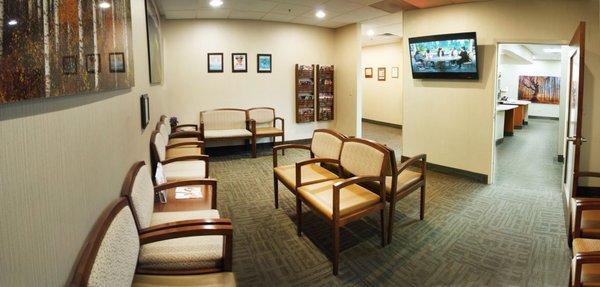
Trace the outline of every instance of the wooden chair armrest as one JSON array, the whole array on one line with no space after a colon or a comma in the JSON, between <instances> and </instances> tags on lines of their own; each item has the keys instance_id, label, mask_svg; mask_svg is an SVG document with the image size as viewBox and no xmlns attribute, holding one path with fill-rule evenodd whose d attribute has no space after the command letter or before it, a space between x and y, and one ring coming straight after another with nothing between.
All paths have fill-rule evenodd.
<instances>
[{"instance_id":1,"label":"wooden chair armrest","mask_svg":"<svg viewBox=\"0 0 600 287\"><path fill-rule=\"evenodd\" d=\"M197 131L198 129L198 125L194 124L181 124L183 125L179 125L172 127L172 131L174 132L178 130L179 128L192 127Z\"/></svg>"},{"instance_id":2,"label":"wooden chair armrest","mask_svg":"<svg viewBox=\"0 0 600 287\"><path fill-rule=\"evenodd\" d=\"M195 219L170 222L162 224L156 225L140 230L139 233L142 234L153 232L166 229L178 228L182 227L198 225L232 225L231 220L226 218L215 218L211 219Z\"/></svg>"},{"instance_id":3,"label":"wooden chair armrest","mask_svg":"<svg viewBox=\"0 0 600 287\"><path fill-rule=\"evenodd\" d=\"M600 178L600 172L579 172L578 177L595 177Z\"/></svg>"},{"instance_id":4,"label":"wooden chair armrest","mask_svg":"<svg viewBox=\"0 0 600 287\"><path fill-rule=\"evenodd\" d=\"M280 144L282 145L277 145L273 147L272 153L273 157L273 166L274 168L278 166L277 161L278 155L278 151L281 150L289 149L293 148L300 149L309 150L310 152L310 146L297 144Z\"/></svg>"},{"instance_id":5,"label":"wooden chair armrest","mask_svg":"<svg viewBox=\"0 0 600 287\"><path fill-rule=\"evenodd\" d=\"M178 147L185 146L194 145L198 147L204 147L205 145L203 141L191 141L189 142L182 142L169 145L168 145L164 148L168 149L166 150Z\"/></svg>"},{"instance_id":6,"label":"wooden chair armrest","mask_svg":"<svg viewBox=\"0 0 600 287\"><path fill-rule=\"evenodd\" d=\"M177 138L199 138L201 135L201 133L197 131L175 131L177 132L172 132L169 136L170 139Z\"/></svg>"},{"instance_id":7,"label":"wooden chair armrest","mask_svg":"<svg viewBox=\"0 0 600 287\"><path fill-rule=\"evenodd\" d=\"M575 262L571 266L571 273L572 279L571 277L572 282L569 282L569 286L583 286L581 283L582 264L595 264L600 263L600 252L588 252L586 253L579 253L575 255L573 259Z\"/></svg>"},{"instance_id":8,"label":"wooden chair armrest","mask_svg":"<svg viewBox=\"0 0 600 287\"><path fill-rule=\"evenodd\" d=\"M156 192L160 191L174 188L184 186L205 185L209 185L213 188L213 192L216 192L217 180L215 179L195 179L191 180L183 180L171 182L166 183L158 185L154 187L154 191Z\"/></svg>"},{"instance_id":9,"label":"wooden chair armrest","mask_svg":"<svg viewBox=\"0 0 600 287\"><path fill-rule=\"evenodd\" d=\"M284 131L285 127L285 120L283 118L279 117L276 117L275 116L273 124L275 128L276 126L276 122L278 119L281 123L281 130Z\"/></svg>"},{"instance_id":10,"label":"wooden chair armrest","mask_svg":"<svg viewBox=\"0 0 600 287\"><path fill-rule=\"evenodd\" d=\"M246 119L247 128L254 136L256 133L256 121L253 119L248 119L247 121Z\"/></svg>"},{"instance_id":11,"label":"wooden chair armrest","mask_svg":"<svg viewBox=\"0 0 600 287\"><path fill-rule=\"evenodd\" d=\"M356 177L349 178L341 182L335 183L333 186L333 197L332 201L333 213L333 217L334 219L339 217L340 210L340 190L345 187L355 184L364 182L368 182L379 181L380 185L380 192L381 202L385 203L385 177L381 176L382 177L372 176L354 176Z\"/></svg>"},{"instance_id":12,"label":"wooden chair armrest","mask_svg":"<svg viewBox=\"0 0 600 287\"><path fill-rule=\"evenodd\" d=\"M395 172L394 175L395 176L399 175L404 170L418 162L422 163L421 164L421 171L424 176L426 172L426 162L427 164L426 158L426 154L420 154L418 155L410 158L402 163Z\"/></svg>"},{"instance_id":13,"label":"wooden chair armrest","mask_svg":"<svg viewBox=\"0 0 600 287\"><path fill-rule=\"evenodd\" d=\"M587 210L600 210L600 198L576 198L575 201L575 207L576 209Z\"/></svg>"},{"instance_id":14,"label":"wooden chair armrest","mask_svg":"<svg viewBox=\"0 0 600 287\"><path fill-rule=\"evenodd\" d=\"M303 185L301 182L301 167L305 165L317 163L331 163L340 165L339 164L339 160L335 159L323 158L314 158L312 159L306 160L295 164L296 180L296 188L297 188Z\"/></svg>"},{"instance_id":15,"label":"wooden chair armrest","mask_svg":"<svg viewBox=\"0 0 600 287\"><path fill-rule=\"evenodd\" d=\"M166 164L174 162L192 160L198 160L205 161L207 164L208 166L209 156L207 155L191 155L189 156L176 157L174 158L168 159L162 162L162 164Z\"/></svg>"},{"instance_id":16,"label":"wooden chair armrest","mask_svg":"<svg viewBox=\"0 0 600 287\"><path fill-rule=\"evenodd\" d=\"M382 177L372 176L356 176L347 179L341 182L336 183L333 185L334 189L338 189L338 190L351 185L359 183L366 182L380 181Z\"/></svg>"},{"instance_id":17,"label":"wooden chair armrest","mask_svg":"<svg viewBox=\"0 0 600 287\"><path fill-rule=\"evenodd\" d=\"M221 224L202 224L198 225L191 225L157 230L140 234L140 243L142 245L160 241L178 238L196 236L222 235L232 237L233 233L233 226L230 224L221 225Z\"/></svg>"}]
</instances>

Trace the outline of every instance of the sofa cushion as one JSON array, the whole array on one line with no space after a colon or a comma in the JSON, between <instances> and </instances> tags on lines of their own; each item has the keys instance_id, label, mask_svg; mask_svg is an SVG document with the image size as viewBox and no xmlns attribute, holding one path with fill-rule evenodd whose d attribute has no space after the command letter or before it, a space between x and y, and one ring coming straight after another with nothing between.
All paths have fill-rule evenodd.
<instances>
[{"instance_id":1,"label":"sofa cushion","mask_svg":"<svg viewBox=\"0 0 600 287\"><path fill-rule=\"evenodd\" d=\"M149 270L176 271L184 271L208 268L216 268L220 266L223 256L223 236L218 235L214 236L199 236L185 237L159 241L147 244L141 245L138 263L138 268Z\"/></svg>"},{"instance_id":2,"label":"sofa cushion","mask_svg":"<svg viewBox=\"0 0 600 287\"><path fill-rule=\"evenodd\" d=\"M178 148L173 148L166 150L166 159L168 159L186 156L201 155L202 155L202 150L201 148L181 147L176 147Z\"/></svg>"},{"instance_id":3,"label":"sofa cushion","mask_svg":"<svg viewBox=\"0 0 600 287\"><path fill-rule=\"evenodd\" d=\"M134 276L132 287L195 287L199 286L214 287L235 287L236 283L234 273L230 272L218 272L220 273L215 273L196 275L180 275L176 276L170 275L146 275L138 274Z\"/></svg>"},{"instance_id":4,"label":"sofa cushion","mask_svg":"<svg viewBox=\"0 0 600 287\"><path fill-rule=\"evenodd\" d=\"M166 164L163 165L163 172L167 181L183 180L192 179L199 179L206 178L206 164L204 161L196 160L191 160L189 161L179 161Z\"/></svg>"},{"instance_id":5,"label":"sofa cushion","mask_svg":"<svg viewBox=\"0 0 600 287\"><path fill-rule=\"evenodd\" d=\"M257 136L262 136L276 134L282 134L283 132L281 129L273 127L257 127L256 132Z\"/></svg>"},{"instance_id":6,"label":"sofa cushion","mask_svg":"<svg viewBox=\"0 0 600 287\"><path fill-rule=\"evenodd\" d=\"M298 194L306 201L312 204L321 213L327 216L331 219L333 218L333 186L335 183L344 181L344 179L335 179L319 183L298 187ZM380 197L367 189L355 184L340 189L340 203L339 205L341 217L375 204L380 201Z\"/></svg>"},{"instance_id":7,"label":"sofa cushion","mask_svg":"<svg viewBox=\"0 0 600 287\"><path fill-rule=\"evenodd\" d=\"M242 110L215 110L213 111L207 111L201 112L200 118L202 123L204 124L204 131L213 130L223 130L246 129L246 112Z\"/></svg>"},{"instance_id":8,"label":"sofa cushion","mask_svg":"<svg viewBox=\"0 0 600 287\"><path fill-rule=\"evenodd\" d=\"M151 221L150 225L152 226L166 223L186 220L199 219L205 219L220 218L219 211L210 209L212 210L201 210L187 211L165 212L156 212L152 214Z\"/></svg>"},{"instance_id":9,"label":"sofa cushion","mask_svg":"<svg viewBox=\"0 0 600 287\"><path fill-rule=\"evenodd\" d=\"M169 145L186 142L197 142L198 140L197 136L192 138L173 138L169 139L168 143ZM180 146L183 147L197 147L197 144L191 144L193 145L185 146Z\"/></svg>"},{"instance_id":10,"label":"sofa cushion","mask_svg":"<svg viewBox=\"0 0 600 287\"><path fill-rule=\"evenodd\" d=\"M309 165L305 165L301 167L301 181L304 183L312 181L321 180L326 180L339 178L336 174L322 167L317 164L311 164ZM286 165L284 166L279 166L274 168L274 172L279 179L287 186L295 188L296 187L295 180L296 180L295 165Z\"/></svg>"},{"instance_id":11,"label":"sofa cushion","mask_svg":"<svg viewBox=\"0 0 600 287\"><path fill-rule=\"evenodd\" d=\"M248 138L252 136L252 133L248 130L244 128L242 129L235 129L213 130L205 130L204 132L204 136L206 139L215 138L229 138L244 137L248 137Z\"/></svg>"},{"instance_id":12,"label":"sofa cushion","mask_svg":"<svg viewBox=\"0 0 600 287\"><path fill-rule=\"evenodd\" d=\"M315 132L312 139L311 144L311 150L315 156L315 157L324 158L338 159L341 151L343 141L335 136L329 133L323 132Z\"/></svg>"},{"instance_id":13,"label":"sofa cushion","mask_svg":"<svg viewBox=\"0 0 600 287\"><path fill-rule=\"evenodd\" d=\"M258 109L252 109L248 111L249 115L249 118L255 120L257 124L266 124L271 123L273 122L275 117L274 110L270 109L260 108L256 108Z\"/></svg>"}]
</instances>

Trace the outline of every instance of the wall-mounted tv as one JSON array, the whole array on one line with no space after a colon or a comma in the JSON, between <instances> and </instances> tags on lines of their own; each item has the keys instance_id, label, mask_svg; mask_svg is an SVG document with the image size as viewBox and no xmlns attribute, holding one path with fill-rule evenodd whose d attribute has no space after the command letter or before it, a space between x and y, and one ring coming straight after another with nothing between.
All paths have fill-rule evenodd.
<instances>
[{"instance_id":1,"label":"wall-mounted tv","mask_svg":"<svg viewBox=\"0 0 600 287\"><path fill-rule=\"evenodd\" d=\"M478 79L477 49L476 32L464 33L437 35L413 38L409 38L409 45L413 78L418 79L433 79L437 78L446 79Z\"/></svg>"}]
</instances>

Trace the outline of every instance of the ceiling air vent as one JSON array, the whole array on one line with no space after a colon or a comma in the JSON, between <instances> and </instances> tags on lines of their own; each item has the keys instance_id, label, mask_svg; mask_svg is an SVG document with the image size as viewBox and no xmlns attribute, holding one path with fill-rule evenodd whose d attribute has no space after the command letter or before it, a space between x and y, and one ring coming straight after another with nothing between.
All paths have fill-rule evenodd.
<instances>
[{"instance_id":1,"label":"ceiling air vent","mask_svg":"<svg viewBox=\"0 0 600 287\"><path fill-rule=\"evenodd\" d=\"M380 34L380 36L389 37L393 36L397 36L397 35L390 33L382 33L384 34Z\"/></svg>"}]
</instances>

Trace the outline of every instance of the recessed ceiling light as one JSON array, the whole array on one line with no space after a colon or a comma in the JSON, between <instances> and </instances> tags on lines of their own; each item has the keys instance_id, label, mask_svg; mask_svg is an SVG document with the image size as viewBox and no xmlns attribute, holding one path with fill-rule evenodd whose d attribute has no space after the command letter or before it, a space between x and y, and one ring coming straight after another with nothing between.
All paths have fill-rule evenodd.
<instances>
[{"instance_id":1,"label":"recessed ceiling light","mask_svg":"<svg viewBox=\"0 0 600 287\"><path fill-rule=\"evenodd\" d=\"M9 27L10 26L14 26L18 24L18 21L14 19L10 20L8 22Z\"/></svg>"},{"instance_id":2,"label":"recessed ceiling light","mask_svg":"<svg viewBox=\"0 0 600 287\"><path fill-rule=\"evenodd\" d=\"M326 15L326 13L322 10L318 10L315 15L318 18L324 18Z\"/></svg>"},{"instance_id":3,"label":"recessed ceiling light","mask_svg":"<svg viewBox=\"0 0 600 287\"><path fill-rule=\"evenodd\" d=\"M111 4L107 2L104 1L99 3L99 7L103 9L107 9L111 7Z\"/></svg>"},{"instance_id":4,"label":"recessed ceiling light","mask_svg":"<svg viewBox=\"0 0 600 287\"><path fill-rule=\"evenodd\" d=\"M372 30L368 30L367 33L368 36L372 36L376 33Z\"/></svg>"},{"instance_id":5,"label":"recessed ceiling light","mask_svg":"<svg viewBox=\"0 0 600 287\"><path fill-rule=\"evenodd\" d=\"M221 0L211 0L209 3L209 5L216 8L217 7L219 7L223 5L223 1Z\"/></svg>"},{"instance_id":6,"label":"recessed ceiling light","mask_svg":"<svg viewBox=\"0 0 600 287\"><path fill-rule=\"evenodd\" d=\"M546 53L560 53L562 50L559 48L545 48L542 50Z\"/></svg>"}]
</instances>

